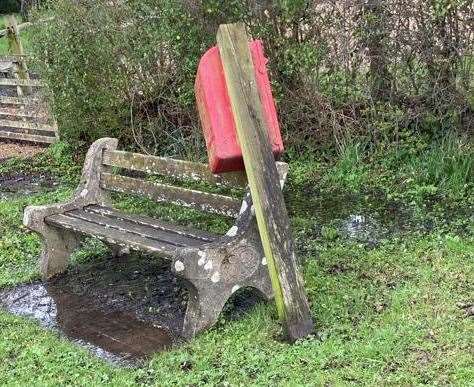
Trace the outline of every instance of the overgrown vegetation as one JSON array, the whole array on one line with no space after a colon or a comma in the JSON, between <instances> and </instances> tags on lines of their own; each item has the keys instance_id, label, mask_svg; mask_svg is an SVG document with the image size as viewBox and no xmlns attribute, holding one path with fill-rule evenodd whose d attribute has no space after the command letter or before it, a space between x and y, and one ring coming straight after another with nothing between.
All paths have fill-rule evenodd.
<instances>
[{"instance_id":1,"label":"overgrown vegetation","mask_svg":"<svg viewBox=\"0 0 474 387\"><path fill-rule=\"evenodd\" d=\"M346 141L367 142L379 147L392 143L399 144L411 143L415 149L420 137L427 142L445 136L448 131L472 132L472 33L467 19L473 10L471 2L463 0L446 0L406 2L402 0L317 2L305 0L262 2L204 0L197 2L170 0L125 1L112 5L106 0L73 2L57 0L51 2L46 11L57 16L54 22L39 25L35 32L34 50L43 76L51 87L60 128L67 140L85 146L98 136L118 135L125 144L157 153L203 154L202 138L194 102L194 82L198 60L206 49L215 43L215 34L220 23L243 20L254 37L263 39L271 70L274 89L287 146L298 152L340 148Z\"/></svg>"},{"instance_id":2,"label":"overgrown vegetation","mask_svg":"<svg viewBox=\"0 0 474 387\"><path fill-rule=\"evenodd\" d=\"M472 320L459 305L472 303L472 287L474 248L472 221L472 196L454 200L447 185L440 184L437 193L420 194L410 176L411 164L398 170L395 162L391 171L358 158L359 146L344 152L344 156L335 164L317 160L292 163L285 197L290 212L298 257L302 260L306 285L316 326L315 336L291 346L278 341L279 330L273 305L261 305L237 321L221 321L216 327L183 346L156 355L139 368L129 369L111 366L54 333L43 330L36 323L0 312L0 385L61 385L217 385L319 384L444 384L467 385L474 377L470 353ZM39 238L21 226L23 206L63 200L71 194L78 177L78 168L71 158L69 148L60 142L52 146L47 153L32 160L12 160L0 165L0 177L18 173L48 172L62 178L61 185L51 192L18 197L11 193L0 201L0 289L38 278L37 262L40 246ZM120 201L120 208L167 216L172 209L128 199ZM96 244L87 245L74 259L75 265L107 258L107 249ZM174 213L172 217L203 226L220 227L212 223L203 224L201 218L190 212ZM367 232L353 235L350 226L356 217L363 219ZM360 167L354 171L346 167L351 161L358 160ZM427 184L434 184L434 175L426 173ZM349 193L345 188L350 183L353 189ZM338 180L347 181L339 186L335 184Z\"/></svg>"}]
</instances>

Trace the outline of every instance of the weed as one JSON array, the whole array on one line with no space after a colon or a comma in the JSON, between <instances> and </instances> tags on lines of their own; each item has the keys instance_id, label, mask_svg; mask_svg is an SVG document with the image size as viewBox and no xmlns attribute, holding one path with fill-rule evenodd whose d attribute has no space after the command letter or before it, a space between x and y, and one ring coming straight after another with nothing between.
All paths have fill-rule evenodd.
<instances>
[{"instance_id":1,"label":"weed","mask_svg":"<svg viewBox=\"0 0 474 387\"><path fill-rule=\"evenodd\" d=\"M363 159L363 148L362 144L349 142L342 145L337 160L334 165L328 172L326 176L326 185L350 191L360 190L367 177L367 167Z\"/></svg>"}]
</instances>

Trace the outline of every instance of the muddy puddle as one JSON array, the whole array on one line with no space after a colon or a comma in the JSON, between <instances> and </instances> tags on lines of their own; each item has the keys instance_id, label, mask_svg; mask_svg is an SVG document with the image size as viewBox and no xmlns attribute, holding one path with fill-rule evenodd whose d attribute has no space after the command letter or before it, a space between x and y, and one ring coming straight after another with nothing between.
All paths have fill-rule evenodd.
<instances>
[{"instance_id":1,"label":"muddy puddle","mask_svg":"<svg viewBox=\"0 0 474 387\"><path fill-rule=\"evenodd\" d=\"M49 174L45 173L25 174L20 173L3 176L0 176L0 200L17 196L22 196L29 195L41 192L47 192L55 189L59 184L59 182Z\"/></svg>"},{"instance_id":2,"label":"muddy puddle","mask_svg":"<svg viewBox=\"0 0 474 387\"><path fill-rule=\"evenodd\" d=\"M12 289L0 291L0 307L15 315L34 319L43 327L58 332L77 344L86 348L99 357L115 364L130 366L139 365L153 354L167 349L184 341L180 336L187 300L186 292L169 270L168 266L162 262L155 262L152 257L136 256L99 259L99 262L75 265L66 273L46 283L39 282L21 285ZM239 318L261 300L254 293L240 293L226 306L225 319Z\"/></svg>"},{"instance_id":3,"label":"muddy puddle","mask_svg":"<svg viewBox=\"0 0 474 387\"><path fill-rule=\"evenodd\" d=\"M15 315L35 319L41 326L58 332L79 345L85 347L97 356L110 362L122 365L136 365L153 354L167 349L182 340L179 336L184 315L185 300L182 289L177 285L176 281L162 263L155 264L137 258L125 259L102 259L97 263L75 265L65 274L45 283L41 282L21 285L15 288L0 292L0 307Z\"/></svg>"},{"instance_id":4,"label":"muddy puddle","mask_svg":"<svg viewBox=\"0 0 474 387\"><path fill-rule=\"evenodd\" d=\"M33 283L29 285L24 285L0 294L0 305L15 315L32 318L38 321L44 327L58 331L76 343L85 347L98 356L110 361L127 364L147 357L156 352L169 348L172 344L172 336L164 329L138 320L135 316L118 311L105 311L95 306L93 300L87 297L77 295L52 284Z\"/></svg>"}]
</instances>

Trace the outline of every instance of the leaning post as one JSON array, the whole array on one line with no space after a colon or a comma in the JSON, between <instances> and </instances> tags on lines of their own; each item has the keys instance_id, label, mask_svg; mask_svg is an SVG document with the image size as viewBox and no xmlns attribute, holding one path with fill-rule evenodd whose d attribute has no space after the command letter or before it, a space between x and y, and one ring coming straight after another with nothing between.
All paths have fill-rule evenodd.
<instances>
[{"instance_id":1,"label":"leaning post","mask_svg":"<svg viewBox=\"0 0 474 387\"><path fill-rule=\"evenodd\" d=\"M252 59L248 44L249 39L242 23L220 25L217 35L217 45L219 49L229 96L237 130L237 135L242 151L243 159L257 219L258 226L273 288L279 317L285 327L289 339L293 341L306 336L312 332L313 324L301 274L296 259L288 216L270 143L266 124L263 117L261 101L258 92Z\"/></svg>"},{"instance_id":2,"label":"leaning post","mask_svg":"<svg viewBox=\"0 0 474 387\"><path fill-rule=\"evenodd\" d=\"M18 56L18 78L24 80L28 80L29 78L28 71L24 55L25 56L16 19L14 15L7 15L5 18L5 24L6 28L9 51L12 55ZM26 89L26 94L31 94L31 87L27 86ZM19 93L17 94L22 95L23 91L20 85L18 88Z\"/></svg>"}]
</instances>

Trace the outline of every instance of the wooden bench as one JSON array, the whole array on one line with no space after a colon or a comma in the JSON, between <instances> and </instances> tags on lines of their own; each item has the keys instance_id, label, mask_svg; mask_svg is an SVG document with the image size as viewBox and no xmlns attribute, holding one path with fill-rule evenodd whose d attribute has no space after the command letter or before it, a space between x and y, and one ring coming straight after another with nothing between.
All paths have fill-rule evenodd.
<instances>
[{"instance_id":1,"label":"wooden bench","mask_svg":"<svg viewBox=\"0 0 474 387\"><path fill-rule=\"evenodd\" d=\"M213 175L206 164L120 151L116 151L117 139L103 138L92 144L86 157L80 183L72 199L66 203L40 206L30 206L25 209L24 225L41 235L44 247L41 257L41 273L45 279L65 271L70 254L78 247L82 235L98 237L116 250L130 249L153 254L169 260L171 264L171 270L182 280L189 291L189 299L183 327L183 336L190 337L214 324L227 300L240 287L250 287L256 289L268 300L273 294L250 197L244 172ZM112 208L109 191L143 196L159 202L168 202L216 214L234 217L235 223L224 236L172 224L150 217L127 214ZM177 181L201 181L211 185L246 188L246 193L242 200L219 194L204 192L130 176L130 171L160 176ZM282 187L286 178L288 164L277 162Z\"/></svg>"}]
</instances>

